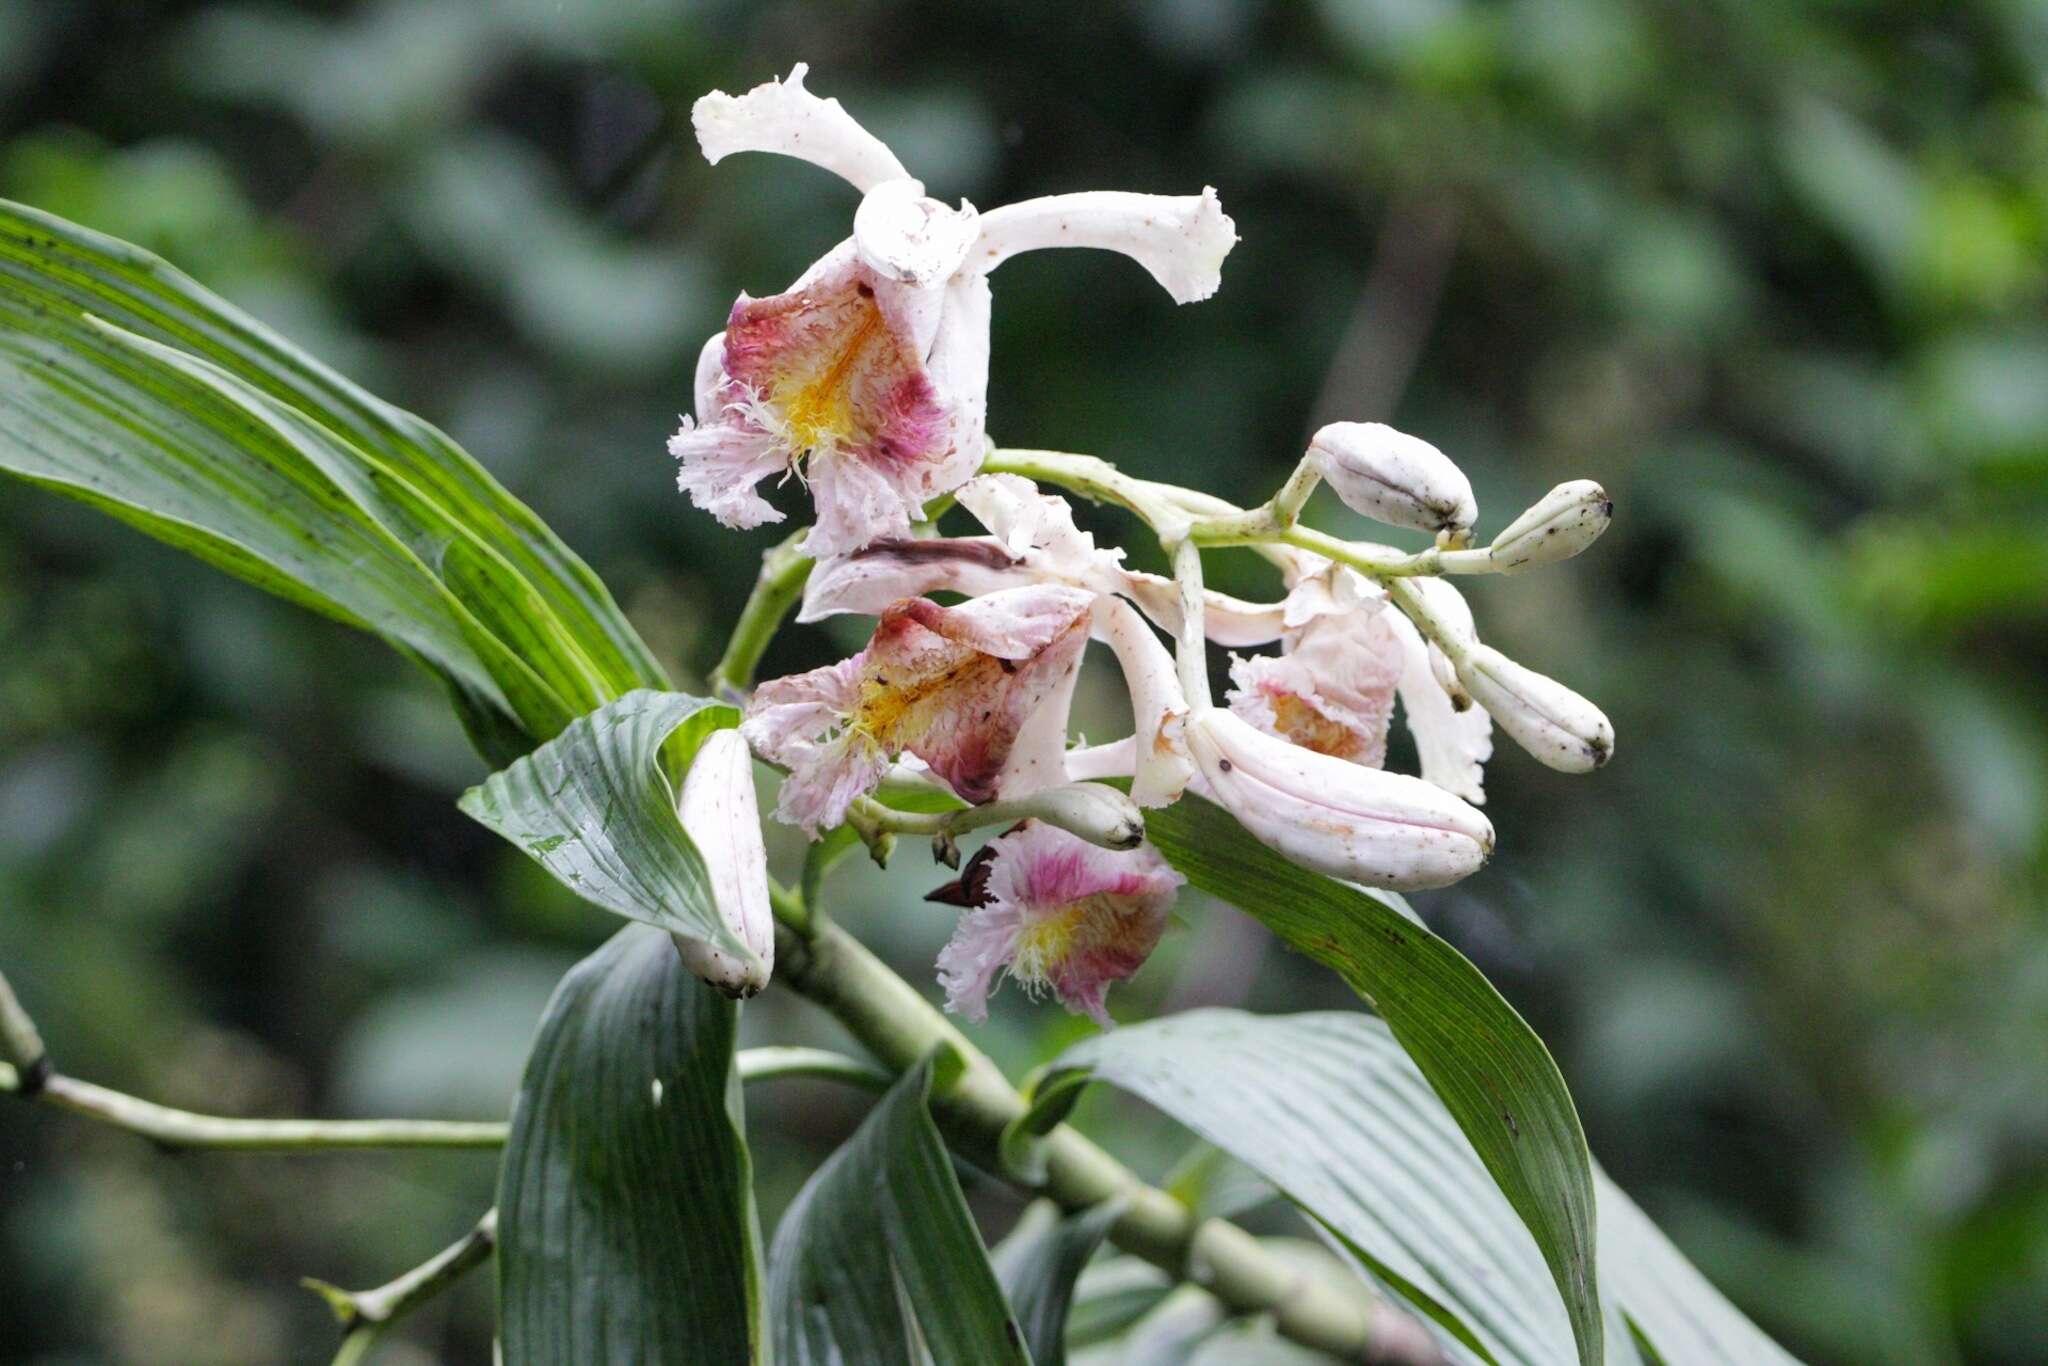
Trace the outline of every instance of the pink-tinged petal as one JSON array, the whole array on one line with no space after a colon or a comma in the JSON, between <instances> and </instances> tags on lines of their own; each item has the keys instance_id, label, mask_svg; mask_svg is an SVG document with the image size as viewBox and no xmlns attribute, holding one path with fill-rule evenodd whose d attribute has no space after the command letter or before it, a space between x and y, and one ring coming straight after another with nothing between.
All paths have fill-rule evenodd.
<instances>
[{"instance_id":1,"label":"pink-tinged petal","mask_svg":"<svg viewBox=\"0 0 2048 1366\"><path fill-rule=\"evenodd\" d=\"M888 756L874 739L848 726L848 717L858 708L866 659L864 652L834 665L764 683L755 691L740 732L756 753L789 769L778 800L777 819L804 828L812 837L841 822L852 800L874 789L888 772Z\"/></svg>"},{"instance_id":2,"label":"pink-tinged petal","mask_svg":"<svg viewBox=\"0 0 2048 1366\"><path fill-rule=\"evenodd\" d=\"M1196 770L1186 746L1185 729L1190 707L1176 677L1174 662L1141 616L1122 598L1098 598L1094 613L1094 631L1114 652L1130 689L1135 727L1133 757L1134 779L1130 796L1142 807L1164 806L1177 799Z\"/></svg>"},{"instance_id":3,"label":"pink-tinged petal","mask_svg":"<svg viewBox=\"0 0 2048 1366\"><path fill-rule=\"evenodd\" d=\"M978 1021L986 1018L986 999L1004 971L1033 995L1047 988L1072 1012L1090 1015L1106 1028L1112 1025L1104 1000L1108 985L1131 977L1157 946L1182 879L1149 845L1125 852L1106 851L1044 823L1033 821L989 843L961 883L974 903L939 959L939 977L947 991L949 1008Z\"/></svg>"},{"instance_id":4,"label":"pink-tinged petal","mask_svg":"<svg viewBox=\"0 0 2048 1366\"><path fill-rule=\"evenodd\" d=\"M955 274L979 233L978 212L964 201L957 211L925 195L920 182L908 178L884 182L867 191L855 215L853 238L862 261L880 278L925 289L942 283Z\"/></svg>"},{"instance_id":5,"label":"pink-tinged petal","mask_svg":"<svg viewBox=\"0 0 2048 1366\"><path fill-rule=\"evenodd\" d=\"M686 415L679 430L668 440L669 453L679 461L678 485L696 506L714 516L721 524L734 528L748 528L783 520L784 515L758 494L755 487L763 480L789 469L789 457L772 436L736 421L714 421L701 426Z\"/></svg>"},{"instance_id":6,"label":"pink-tinged petal","mask_svg":"<svg viewBox=\"0 0 2048 1366\"><path fill-rule=\"evenodd\" d=\"M847 554L819 562L809 576L797 620L808 624L842 612L877 615L898 599L945 590L972 597L1030 584L1038 580L994 537L934 538L883 538Z\"/></svg>"},{"instance_id":7,"label":"pink-tinged petal","mask_svg":"<svg viewBox=\"0 0 2048 1366\"><path fill-rule=\"evenodd\" d=\"M1120 252L1139 262L1179 303L1208 299L1219 288L1221 263L1237 240L1232 221L1223 213L1214 190L1206 187L1200 195L1174 197L1105 191L1073 193L1030 200L997 209L983 216L981 237L970 263L985 272L1017 252L1053 247L1092 247Z\"/></svg>"},{"instance_id":8,"label":"pink-tinged petal","mask_svg":"<svg viewBox=\"0 0 2048 1366\"><path fill-rule=\"evenodd\" d=\"M822 99L808 92L803 83L809 67L799 62L787 78L762 84L737 97L716 91L699 99L692 109L692 124L707 161L714 164L732 153L748 151L774 152L802 159L837 174L863 193L884 182L908 178L908 173L884 144L860 126L836 99Z\"/></svg>"},{"instance_id":9,"label":"pink-tinged petal","mask_svg":"<svg viewBox=\"0 0 2048 1366\"><path fill-rule=\"evenodd\" d=\"M1401 643L1387 622L1395 613L1385 609L1364 609L1338 617L1321 617L1299 635L1288 654L1232 660L1231 677L1236 686L1228 698L1232 711L1262 731L1311 750L1375 768L1383 766L1387 733L1403 661Z\"/></svg>"},{"instance_id":10,"label":"pink-tinged petal","mask_svg":"<svg viewBox=\"0 0 2048 1366\"><path fill-rule=\"evenodd\" d=\"M1009 783L1044 785L1065 780L1058 756L1064 744L1066 705L1087 639L1091 596L1071 588L1037 586L994 593L957 608L944 608L926 599L907 599L885 610L868 650L861 703L853 723L893 752L906 750L920 757L964 799L978 804L1010 793ZM1023 753L1016 752L1025 725L1042 711Z\"/></svg>"},{"instance_id":11,"label":"pink-tinged petal","mask_svg":"<svg viewBox=\"0 0 2048 1366\"><path fill-rule=\"evenodd\" d=\"M1483 768L1492 753L1492 720L1483 707L1470 703L1461 711L1435 675L1429 647L1413 624L1399 612L1388 612L1389 625L1403 648L1403 665L1398 691L1406 725L1416 744L1421 778L1473 804L1484 803Z\"/></svg>"},{"instance_id":12,"label":"pink-tinged petal","mask_svg":"<svg viewBox=\"0 0 2048 1366\"><path fill-rule=\"evenodd\" d=\"M925 367L925 335L938 329L944 293L877 282L848 242L821 260L787 292L764 299L741 298L732 311L725 334L721 394L727 402L720 420L772 435L791 463L804 458L818 508L818 521L804 548L819 557L850 551L879 537L904 535L926 501L967 476L958 455L963 440L978 450L979 431L968 432L961 411L938 389Z\"/></svg>"}]
</instances>

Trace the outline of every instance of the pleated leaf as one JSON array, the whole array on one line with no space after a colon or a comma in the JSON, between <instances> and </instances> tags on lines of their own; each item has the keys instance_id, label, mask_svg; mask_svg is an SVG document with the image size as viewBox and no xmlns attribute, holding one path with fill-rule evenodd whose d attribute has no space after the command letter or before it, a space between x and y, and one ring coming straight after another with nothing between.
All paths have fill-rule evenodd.
<instances>
[{"instance_id":1,"label":"pleated leaf","mask_svg":"<svg viewBox=\"0 0 2048 1366\"><path fill-rule=\"evenodd\" d=\"M748 964L758 959L721 916L702 857L678 817L673 774L682 772L697 744L713 729L736 725L737 709L680 693L634 691L569 725L560 735L463 794L460 809L520 848L583 899L607 911L710 943Z\"/></svg>"},{"instance_id":2,"label":"pleated leaf","mask_svg":"<svg viewBox=\"0 0 2048 1366\"><path fill-rule=\"evenodd\" d=\"M964 1200L948 1154L926 1105L936 1072L942 1085L958 1060L941 1053L900 1078L853 1136L808 1181L778 1226L769 1258L769 1301L779 1361L787 1366L923 1366L923 1343L934 1362L993 1366L1031 1361Z\"/></svg>"},{"instance_id":3,"label":"pleated leaf","mask_svg":"<svg viewBox=\"0 0 2048 1366\"><path fill-rule=\"evenodd\" d=\"M631 925L570 972L549 1004L516 1101L498 1189L500 1332L506 1366L579 1366L583 1363L696 1362L742 1363L763 1359L759 1245L734 1048L738 1008L686 972L668 935Z\"/></svg>"},{"instance_id":4,"label":"pleated leaf","mask_svg":"<svg viewBox=\"0 0 2048 1366\"><path fill-rule=\"evenodd\" d=\"M1038 1366L1064 1366L1067 1323L1078 1279L1125 1207L1122 1201L1106 1201L1084 1210L1066 1214L1050 1201L1038 1201L1029 1206L1011 1233L993 1250L992 1261L1000 1285L1024 1333L1025 1340Z\"/></svg>"},{"instance_id":5,"label":"pleated leaf","mask_svg":"<svg viewBox=\"0 0 2048 1366\"><path fill-rule=\"evenodd\" d=\"M1228 1010L1200 1010L1122 1028L1072 1046L1051 1068L1041 1089L1066 1092L1083 1079L1101 1080L1137 1095L1257 1171L1314 1218L1389 1290L1445 1331L1444 1346L1457 1359L1511 1366L1552 1366L1575 1355L1571 1327L1535 1241L1435 1091L1383 1021L1363 1014L1332 1012L1273 1017ZM1640 1360L1622 1315L1631 1320L1667 1366L1727 1366L1790 1361L1672 1248L1619 1188L1601 1174L1596 1185L1604 1241L1603 1282L1609 1361L1617 1366Z\"/></svg>"},{"instance_id":6,"label":"pleated leaf","mask_svg":"<svg viewBox=\"0 0 2048 1366\"><path fill-rule=\"evenodd\" d=\"M1555 1062L1534 1031L1468 960L1389 900L1296 866L1261 844L1221 807L1192 796L1147 816L1148 837L1193 886L1234 904L1269 927L1287 943L1335 970L1380 1013L1534 1238L1552 1277L1576 1351L1538 1358L1550 1362L1576 1357L1588 1366L1602 1362L1605 1327L1597 1292L1595 1199L1591 1159L1575 1108Z\"/></svg>"},{"instance_id":7,"label":"pleated leaf","mask_svg":"<svg viewBox=\"0 0 2048 1366\"><path fill-rule=\"evenodd\" d=\"M95 506L282 597L384 636L447 680L480 747L508 758L619 692L664 683L660 670L591 571L467 455L431 426L370 396L149 253L24 206L0 202L0 470Z\"/></svg>"}]
</instances>

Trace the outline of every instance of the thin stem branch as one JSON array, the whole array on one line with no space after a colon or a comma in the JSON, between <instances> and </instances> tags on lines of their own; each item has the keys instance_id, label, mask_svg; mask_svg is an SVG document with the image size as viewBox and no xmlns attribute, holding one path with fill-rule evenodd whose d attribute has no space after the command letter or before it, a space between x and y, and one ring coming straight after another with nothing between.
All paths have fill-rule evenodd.
<instances>
[{"instance_id":1,"label":"thin stem branch","mask_svg":"<svg viewBox=\"0 0 2048 1366\"><path fill-rule=\"evenodd\" d=\"M795 549L805 533L801 528L764 556L759 575L718 663L714 667L708 680L713 695L728 699L747 691L762 656L784 618L800 598L815 561Z\"/></svg>"},{"instance_id":2,"label":"thin stem branch","mask_svg":"<svg viewBox=\"0 0 2048 1366\"><path fill-rule=\"evenodd\" d=\"M1177 672L1182 690L1191 708L1198 713L1211 705L1211 691L1209 686L1204 585L1200 545L1189 537L1172 546L1172 562L1179 593L1181 625L1175 653Z\"/></svg>"},{"instance_id":3,"label":"thin stem branch","mask_svg":"<svg viewBox=\"0 0 2048 1366\"><path fill-rule=\"evenodd\" d=\"M490 1257L496 1244L497 1211L488 1210L468 1234L425 1262L384 1285L368 1291L350 1292L308 1277L302 1283L326 1300L344 1327L344 1337L333 1366L356 1366L367 1358L368 1352L387 1327L451 1286Z\"/></svg>"},{"instance_id":4,"label":"thin stem branch","mask_svg":"<svg viewBox=\"0 0 2048 1366\"><path fill-rule=\"evenodd\" d=\"M203 1115L167 1107L55 1072L34 1099L121 1128L165 1147L280 1152L305 1152L344 1149L451 1148L464 1149L495 1148L505 1143L506 1127L503 1123L392 1119L353 1120L247 1119Z\"/></svg>"}]
</instances>

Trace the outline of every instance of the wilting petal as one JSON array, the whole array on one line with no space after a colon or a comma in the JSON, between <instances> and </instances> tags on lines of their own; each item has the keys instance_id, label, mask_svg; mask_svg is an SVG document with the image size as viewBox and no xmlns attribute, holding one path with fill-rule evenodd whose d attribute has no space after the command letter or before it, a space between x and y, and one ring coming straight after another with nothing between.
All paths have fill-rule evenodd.
<instances>
[{"instance_id":1,"label":"wilting petal","mask_svg":"<svg viewBox=\"0 0 2048 1366\"><path fill-rule=\"evenodd\" d=\"M748 745L736 730L720 729L704 740L692 762L678 804L679 819L701 856L720 916L759 961L746 963L704 941L678 936L677 942L685 965L694 973L730 996L753 996L767 985L774 958L774 931L767 884L767 865Z\"/></svg>"},{"instance_id":2,"label":"wilting petal","mask_svg":"<svg viewBox=\"0 0 2048 1366\"><path fill-rule=\"evenodd\" d=\"M1387 623L1402 645L1403 660L1398 692L1404 719L1416 747L1421 778L1475 805L1484 803L1483 768L1492 753L1492 720L1483 708L1468 703L1461 709L1435 676L1428 645L1406 617L1397 612L1387 612Z\"/></svg>"},{"instance_id":3,"label":"wilting petal","mask_svg":"<svg viewBox=\"0 0 2048 1366\"><path fill-rule=\"evenodd\" d=\"M1105 1027L1111 1026L1104 999L1109 984L1131 977L1159 943L1175 894L1184 881L1149 845L1126 852L1107 851L1041 822L1033 821L993 841L980 852L955 890L972 905L938 960L940 981L947 991L948 1008L979 1022L987 1017L987 999L1004 971L1033 995L1048 987L1068 1010L1089 1015Z\"/></svg>"},{"instance_id":4,"label":"wilting petal","mask_svg":"<svg viewBox=\"0 0 2048 1366\"><path fill-rule=\"evenodd\" d=\"M1231 679L1237 686L1228 697L1232 711L1262 731L1313 751L1375 768L1383 766L1387 733L1402 662L1401 643L1385 620L1389 611L1364 609L1338 617L1319 617L1285 655L1232 660Z\"/></svg>"},{"instance_id":5,"label":"wilting petal","mask_svg":"<svg viewBox=\"0 0 2048 1366\"><path fill-rule=\"evenodd\" d=\"M978 215L973 206L965 203L956 211L925 195L923 186L914 179L885 181L868 192L855 214L853 240L863 262L881 278L926 289L949 279L960 266L979 233Z\"/></svg>"},{"instance_id":6,"label":"wilting petal","mask_svg":"<svg viewBox=\"0 0 2048 1366\"><path fill-rule=\"evenodd\" d=\"M1131 795L1140 806L1157 807L1176 801L1196 771L1184 737L1189 705L1176 676L1174 662L1143 618L1119 597L1098 598L1094 610L1095 634L1113 649L1130 689L1135 728L1132 762L1134 777Z\"/></svg>"},{"instance_id":7,"label":"wilting petal","mask_svg":"<svg viewBox=\"0 0 2048 1366\"><path fill-rule=\"evenodd\" d=\"M797 621L809 623L840 613L878 615L895 600L946 590L972 597L1040 581L994 537L882 538L848 554L820 561L808 577Z\"/></svg>"},{"instance_id":8,"label":"wilting petal","mask_svg":"<svg viewBox=\"0 0 2048 1366\"><path fill-rule=\"evenodd\" d=\"M1433 784L1319 754L1264 734L1227 710L1212 707L1195 714L1187 724L1187 741L1207 790L1260 841L1300 865L1328 875L1373 886L1409 890L1447 885L1471 874L1484 864L1493 846L1493 827L1479 811Z\"/></svg>"},{"instance_id":9,"label":"wilting petal","mask_svg":"<svg viewBox=\"0 0 2048 1366\"><path fill-rule=\"evenodd\" d=\"M1018 252L1051 247L1092 247L1120 252L1139 262L1179 303L1208 299L1220 285L1220 265L1237 240L1232 220L1223 213L1214 190L1206 187L1199 196L1172 197L1108 191L1083 192L1032 199L983 214L981 236L969 264L988 271Z\"/></svg>"},{"instance_id":10,"label":"wilting petal","mask_svg":"<svg viewBox=\"0 0 2048 1366\"><path fill-rule=\"evenodd\" d=\"M737 97L716 91L701 97L692 108L692 123L706 160L714 165L729 154L747 151L775 152L805 160L841 176L863 193L884 182L907 178L909 173L881 141L861 127L836 99L821 99L803 88L808 64L798 63L786 79L764 83Z\"/></svg>"},{"instance_id":11,"label":"wilting petal","mask_svg":"<svg viewBox=\"0 0 2048 1366\"><path fill-rule=\"evenodd\" d=\"M1282 603L1254 604L1211 590L1205 590L1204 632L1210 641L1228 648L1241 648L1270 643L1281 638L1287 629ZM1140 571L1124 571L1119 591L1134 601L1151 621L1170 634L1178 635L1180 623L1179 587L1173 579Z\"/></svg>"},{"instance_id":12,"label":"wilting petal","mask_svg":"<svg viewBox=\"0 0 2048 1366\"><path fill-rule=\"evenodd\" d=\"M1065 780L1062 761L1067 706L1087 637L1091 594L1053 585L999 591L953 609L922 599L908 599L885 610L868 650L861 699L852 724L893 752L907 750L922 759L964 799L977 803Z\"/></svg>"},{"instance_id":13,"label":"wilting petal","mask_svg":"<svg viewBox=\"0 0 2048 1366\"><path fill-rule=\"evenodd\" d=\"M668 452L680 462L678 485L696 506L714 516L724 526L747 529L785 518L755 490L760 481L789 469L789 457L772 435L736 422L713 421L702 424L684 416L680 430L668 439Z\"/></svg>"}]
</instances>

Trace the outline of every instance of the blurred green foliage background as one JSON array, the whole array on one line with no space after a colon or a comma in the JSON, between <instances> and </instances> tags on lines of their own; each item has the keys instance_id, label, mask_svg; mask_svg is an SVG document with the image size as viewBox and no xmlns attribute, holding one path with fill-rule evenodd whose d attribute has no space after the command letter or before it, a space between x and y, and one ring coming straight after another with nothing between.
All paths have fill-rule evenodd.
<instances>
[{"instance_id":1,"label":"blurred green foliage background","mask_svg":"<svg viewBox=\"0 0 2048 1366\"><path fill-rule=\"evenodd\" d=\"M0 8L0 191L153 248L387 397L444 425L591 559L683 682L709 667L768 537L723 534L675 493L662 441L688 400L694 354L739 290L774 292L845 232L854 198L821 171L765 157L704 166L688 133L692 98L763 81L802 59L940 195L984 206L1062 189L1219 190L1242 235L1215 301L1177 309L1129 262L1088 252L1031 255L998 275L992 429L1004 441L1094 452L1247 501L1265 496L1321 421L1386 418L1441 445L1471 471L1488 528L1564 477L1598 478L1617 501L1615 530L1568 568L1469 589L1488 638L1603 703L1621 735L1617 762L1591 779L1557 776L1504 745L1489 786L1502 851L1480 877L1417 903L1531 1018L1559 1056L1600 1158L1759 1322L1818 1363L2031 1363L2048 1340L2048 311L2048 6L2035 1L1147 0L1100 4L598 0L387 0L365 5L12 0ZM0 491L0 953L66 1070L181 1105L240 1113L500 1115L551 982L612 927L454 811L453 795L483 772L429 684L376 644L235 585L82 508L12 485ZM0 1361L325 1362L334 1331L297 1276L371 1285L455 1237L490 1197L488 1157L166 1157L127 1137L16 1105L0 1113ZM1128 1016L1203 1004L1347 1006L1346 992L1239 917L1190 899L1166 948L1116 1002ZM908 849L888 876L849 866L833 883L844 919L921 983L950 922L916 897L940 876ZM749 1096L770 1214L859 1117L860 1099L806 1083ZM488 1360L488 1277L415 1319L386 1363ZM1006 1063L1028 1066L1079 1027L1007 993L985 1037ZM1105 1103L1083 1118L1156 1176L1179 1150L1162 1122ZM752 1041L832 1040L818 1012L771 991L747 1012ZM778 644L770 672L821 663L859 631L843 622ZM1116 714L1107 672L1082 704L1105 732ZM1271 591L1247 556L1218 575L1241 593ZM1311 518L1358 529L1326 495ZM994 1228L1015 1205L979 1190Z\"/></svg>"}]
</instances>

